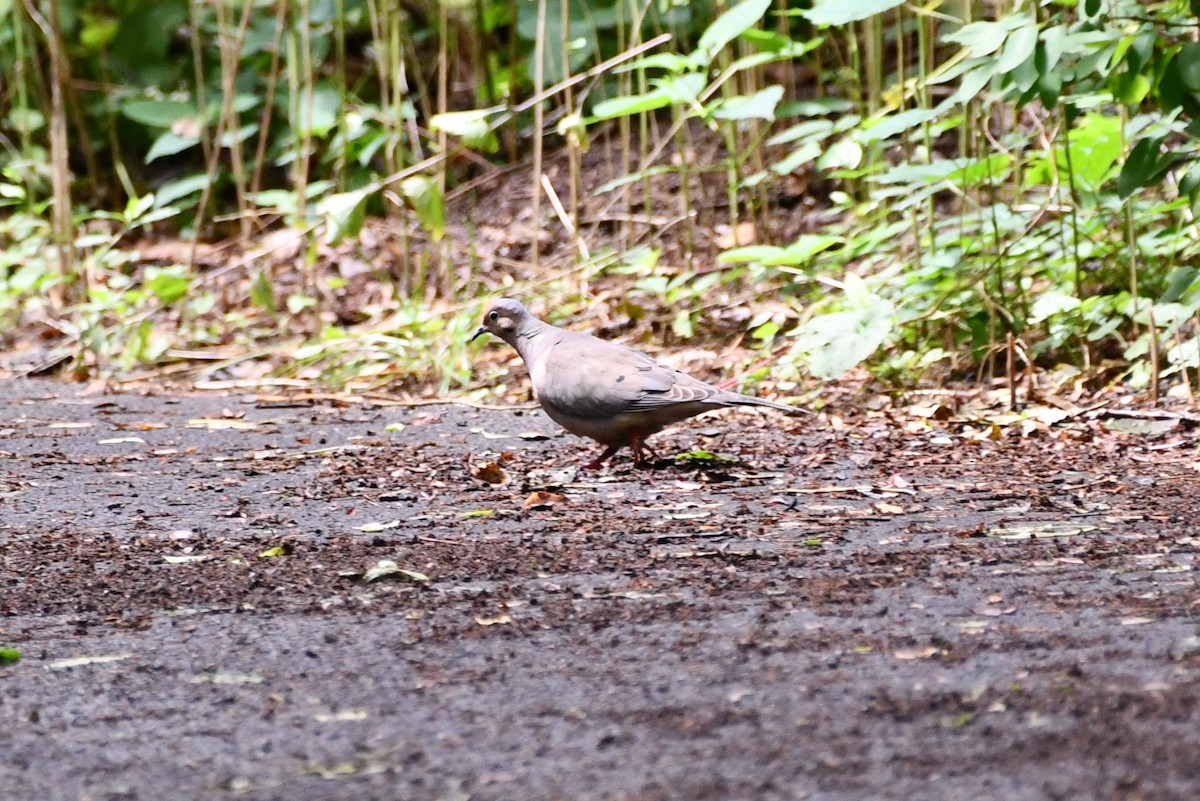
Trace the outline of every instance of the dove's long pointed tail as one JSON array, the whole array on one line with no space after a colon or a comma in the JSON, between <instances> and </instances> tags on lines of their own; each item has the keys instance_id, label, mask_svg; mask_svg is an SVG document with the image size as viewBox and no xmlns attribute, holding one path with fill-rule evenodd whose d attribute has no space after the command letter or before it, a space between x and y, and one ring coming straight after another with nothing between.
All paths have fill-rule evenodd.
<instances>
[{"instance_id":1,"label":"dove's long pointed tail","mask_svg":"<svg viewBox=\"0 0 1200 801\"><path fill-rule=\"evenodd\" d=\"M790 414L806 414L811 415L815 412L801 407L789 405L753 396L744 395L737 393L731 392L727 393L730 397L727 402L731 405L762 406L774 409Z\"/></svg>"}]
</instances>

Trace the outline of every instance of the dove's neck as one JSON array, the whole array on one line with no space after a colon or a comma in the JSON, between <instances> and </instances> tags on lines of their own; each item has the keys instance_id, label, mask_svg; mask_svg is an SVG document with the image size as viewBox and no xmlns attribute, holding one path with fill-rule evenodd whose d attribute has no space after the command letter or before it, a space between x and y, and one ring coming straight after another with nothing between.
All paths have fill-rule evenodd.
<instances>
[{"instance_id":1,"label":"dove's neck","mask_svg":"<svg viewBox=\"0 0 1200 801\"><path fill-rule=\"evenodd\" d=\"M512 344L527 365L531 365L544 353L548 343L548 339L555 329L552 325L539 320L530 320L517 331Z\"/></svg>"}]
</instances>

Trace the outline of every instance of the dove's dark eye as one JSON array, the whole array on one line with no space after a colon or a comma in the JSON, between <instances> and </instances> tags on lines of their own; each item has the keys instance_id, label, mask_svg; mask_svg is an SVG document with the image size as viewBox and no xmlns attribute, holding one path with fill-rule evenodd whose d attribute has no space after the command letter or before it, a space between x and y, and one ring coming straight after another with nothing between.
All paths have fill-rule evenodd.
<instances>
[{"instance_id":1,"label":"dove's dark eye","mask_svg":"<svg viewBox=\"0 0 1200 801\"><path fill-rule=\"evenodd\" d=\"M491 311L488 316L489 320L494 322L499 319L499 313L496 311Z\"/></svg>"}]
</instances>

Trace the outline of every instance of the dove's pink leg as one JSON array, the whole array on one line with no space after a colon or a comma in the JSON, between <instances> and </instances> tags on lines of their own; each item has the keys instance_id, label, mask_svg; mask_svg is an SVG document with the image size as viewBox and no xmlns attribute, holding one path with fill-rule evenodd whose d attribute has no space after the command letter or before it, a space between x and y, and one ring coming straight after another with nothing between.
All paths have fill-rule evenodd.
<instances>
[{"instance_id":1,"label":"dove's pink leg","mask_svg":"<svg viewBox=\"0 0 1200 801\"><path fill-rule=\"evenodd\" d=\"M623 445L615 445L607 448L600 456L585 465L585 469L592 470L596 470L601 468L606 460L616 453Z\"/></svg>"},{"instance_id":2,"label":"dove's pink leg","mask_svg":"<svg viewBox=\"0 0 1200 801\"><path fill-rule=\"evenodd\" d=\"M630 447L634 454L635 466L644 466L648 464L650 460L658 461L659 457L643 440L642 435L638 432L630 432ZM648 461L647 454L650 458Z\"/></svg>"}]
</instances>

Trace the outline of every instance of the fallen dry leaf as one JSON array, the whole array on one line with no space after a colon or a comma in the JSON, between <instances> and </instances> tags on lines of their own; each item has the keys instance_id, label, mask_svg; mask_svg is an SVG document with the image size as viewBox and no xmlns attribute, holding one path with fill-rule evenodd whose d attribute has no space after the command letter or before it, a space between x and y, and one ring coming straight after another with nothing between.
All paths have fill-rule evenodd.
<instances>
[{"instance_id":1,"label":"fallen dry leaf","mask_svg":"<svg viewBox=\"0 0 1200 801\"><path fill-rule=\"evenodd\" d=\"M925 659L942 653L941 650L933 646L927 646L922 648L900 649L894 652L893 655L896 659L905 660Z\"/></svg>"},{"instance_id":2,"label":"fallen dry leaf","mask_svg":"<svg viewBox=\"0 0 1200 801\"><path fill-rule=\"evenodd\" d=\"M473 477L483 482L495 485L502 485L508 482L509 476L505 470L495 461L490 461L481 465L475 464L470 464L470 471Z\"/></svg>"},{"instance_id":3,"label":"fallen dry leaf","mask_svg":"<svg viewBox=\"0 0 1200 801\"><path fill-rule=\"evenodd\" d=\"M522 505L523 509L547 509L555 505L566 502L566 497L560 494L543 491L534 491L527 497Z\"/></svg>"}]
</instances>

